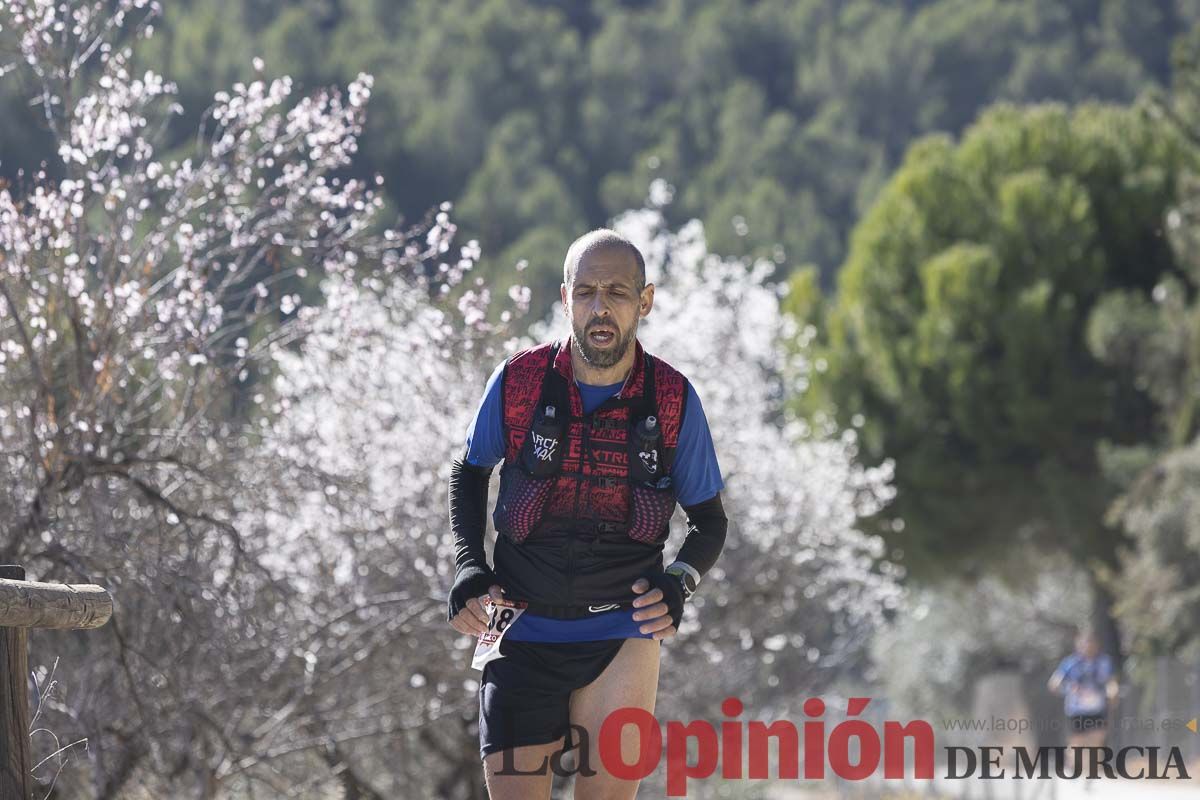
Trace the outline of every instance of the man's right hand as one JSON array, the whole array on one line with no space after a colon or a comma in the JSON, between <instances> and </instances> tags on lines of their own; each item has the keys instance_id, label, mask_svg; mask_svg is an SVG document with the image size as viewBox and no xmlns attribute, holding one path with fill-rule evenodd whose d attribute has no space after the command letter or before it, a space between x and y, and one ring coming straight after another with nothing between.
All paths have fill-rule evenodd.
<instances>
[{"instance_id":1,"label":"man's right hand","mask_svg":"<svg viewBox=\"0 0 1200 800\"><path fill-rule=\"evenodd\" d=\"M488 613L482 601L489 596L495 601L501 599L503 595L501 588L497 583L490 586L487 594L469 598L464 607L457 615L450 620L450 624L458 631L469 635L476 636L486 631L488 627Z\"/></svg>"},{"instance_id":2,"label":"man's right hand","mask_svg":"<svg viewBox=\"0 0 1200 800\"><path fill-rule=\"evenodd\" d=\"M448 599L448 620L454 629L465 634L477 636L487 630L488 622L488 615L482 601L490 595L494 600L503 598L502 590L491 570L479 567L468 567L459 572L456 577Z\"/></svg>"}]
</instances>

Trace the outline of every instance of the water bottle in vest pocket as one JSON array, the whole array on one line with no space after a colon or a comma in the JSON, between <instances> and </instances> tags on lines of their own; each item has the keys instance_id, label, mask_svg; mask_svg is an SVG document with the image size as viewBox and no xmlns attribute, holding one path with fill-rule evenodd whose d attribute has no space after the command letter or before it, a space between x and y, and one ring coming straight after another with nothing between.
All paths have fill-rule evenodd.
<instances>
[{"instance_id":1,"label":"water bottle in vest pocket","mask_svg":"<svg viewBox=\"0 0 1200 800\"><path fill-rule=\"evenodd\" d=\"M547 405L537 413L515 463L505 463L500 472L500 494L493 518L497 532L519 543L525 540L540 522L560 470L562 454L565 444L565 428L553 405Z\"/></svg>"},{"instance_id":2,"label":"water bottle in vest pocket","mask_svg":"<svg viewBox=\"0 0 1200 800\"><path fill-rule=\"evenodd\" d=\"M668 525L676 504L675 491L670 477L666 472L663 456L661 429L655 416L648 416L635 426L629 438L630 446L629 461L630 497L629 538L645 543L657 543L665 540L668 533Z\"/></svg>"}]
</instances>

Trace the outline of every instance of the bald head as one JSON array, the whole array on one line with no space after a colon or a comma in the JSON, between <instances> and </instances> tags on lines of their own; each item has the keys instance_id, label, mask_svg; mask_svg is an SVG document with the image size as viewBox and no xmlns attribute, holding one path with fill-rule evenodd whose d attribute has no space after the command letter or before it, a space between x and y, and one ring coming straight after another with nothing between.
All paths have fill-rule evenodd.
<instances>
[{"instance_id":1,"label":"bald head","mask_svg":"<svg viewBox=\"0 0 1200 800\"><path fill-rule=\"evenodd\" d=\"M610 229L603 228L588 232L574 241L568 250L564 263L564 272L563 281L569 292L581 262L586 255L605 253L625 253L632 257L637 267L636 289L639 293L645 286L646 282L644 258L639 250L631 241Z\"/></svg>"}]
</instances>

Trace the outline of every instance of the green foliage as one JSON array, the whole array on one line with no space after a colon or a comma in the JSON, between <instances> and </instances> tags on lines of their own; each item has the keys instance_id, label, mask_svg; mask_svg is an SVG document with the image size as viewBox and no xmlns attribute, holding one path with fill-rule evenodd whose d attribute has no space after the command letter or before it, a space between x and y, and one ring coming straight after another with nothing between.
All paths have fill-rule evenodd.
<instances>
[{"instance_id":1,"label":"green foliage","mask_svg":"<svg viewBox=\"0 0 1200 800\"><path fill-rule=\"evenodd\" d=\"M1137 546L1126 553L1122 583L1123 597L1116 610L1132 634L1133 650L1146 653L1177 652L1189 647L1193 658L1200 647L1200 533L1200 439L1188 446L1174 449L1155 460L1149 469L1142 470L1137 479L1114 507L1112 517L1131 533Z\"/></svg>"},{"instance_id":2,"label":"green foliage","mask_svg":"<svg viewBox=\"0 0 1200 800\"><path fill-rule=\"evenodd\" d=\"M668 224L702 219L715 252L773 259L784 277L800 264L816 264L826 288L844 257L848 233L915 138L937 130L957 135L994 101L1130 101L1145 87L1168 82L1167 44L1199 17L1194 0L1100 0L1090 3L1038 0L845 0L722 0L700 3L677 0L403 0L184 0L170 4L143 61L179 83L186 115L172 129L187 137L215 90L253 77L252 56L263 57L268 75L292 74L299 91L347 81L363 70L376 77L359 170L384 175L392 206L414 220L447 199L456 203L463 237L480 239L486 259L480 270L500 289L516 279L514 261L529 260L536 300L556 296L563 243L644 201L651 181L661 177L677 189ZM42 158L37 115L10 115L0 126L7 175Z\"/></svg>"},{"instance_id":3,"label":"green foliage","mask_svg":"<svg viewBox=\"0 0 1200 800\"><path fill-rule=\"evenodd\" d=\"M783 310L798 319L817 324L823 323L822 313L825 306L819 283L819 271L816 266L810 264L797 269L788 281L787 292L781 304Z\"/></svg>"},{"instance_id":4,"label":"green foliage","mask_svg":"<svg viewBox=\"0 0 1200 800\"><path fill-rule=\"evenodd\" d=\"M1004 104L986 112L957 145L942 135L918 141L855 232L836 298L828 310L827 340L820 349L830 367L813 385L808 408L833 408L844 425L856 414L864 414L863 441L871 455L897 459L898 511L909 525L891 539L907 550L913 569L941 569L956 558L978 559L1010 544L1019 531L1058 544L1081 561L1113 562L1117 537L1100 523L1109 492L1094 454L1099 442L1137 443L1152 435L1152 412L1159 397L1128 381L1096 355L1095 343L1115 327L1108 315L1117 305L1141 302L1156 283L1179 272L1177 261L1161 232L1169 210L1178 198L1178 174L1196 161L1177 135L1138 111L1089 104L1072 111L1054 104L1022 109Z\"/></svg>"},{"instance_id":5,"label":"green foliage","mask_svg":"<svg viewBox=\"0 0 1200 800\"><path fill-rule=\"evenodd\" d=\"M1090 350L1156 403L1153 435L1135 446L1109 446L1103 451L1105 471L1125 490L1109 510L1109 520L1129 532L1136 546L1124 553L1122 583L1125 596L1116 609L1131 632L1133 650L1146 653L1176 652L1200 647L1200 566L1200 419L1200 180L1194 171L1182 177L1181 201L1167 214L1165 229L1181 271L1163 277L1148 294L1130 290L1106 297L1091 318L1087 333ZM1200 151L1200 56L1199 31L1179 43L1175 52L1176 78L1170 98L1158 98L1149 106L1155 119L1184 138L1195 153Z\"/></svg>"}]
</instances>

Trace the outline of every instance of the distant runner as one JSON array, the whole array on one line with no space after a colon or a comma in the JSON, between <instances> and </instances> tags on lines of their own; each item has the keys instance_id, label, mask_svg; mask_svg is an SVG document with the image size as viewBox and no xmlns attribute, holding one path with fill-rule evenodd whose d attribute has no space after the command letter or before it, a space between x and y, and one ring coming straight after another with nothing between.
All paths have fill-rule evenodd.
<instances>
[{"instance_id":1,"label":"distant runner","mask_svg":"<svg viewBox=\"0 0 1200 800\"><path fill-rule=\"evenodd\" d=\"M1101 747L1105 744L1110 704L1118 696L1119 686L1114 674L1110 656L1100 652L1100 641L1091 629L1080 627L1076 640L1076 651L1063 659L1049 680L1049 691L1064 694L1064 709L1069 721L1068 746Z\"/></svg>"}]
</instances>

